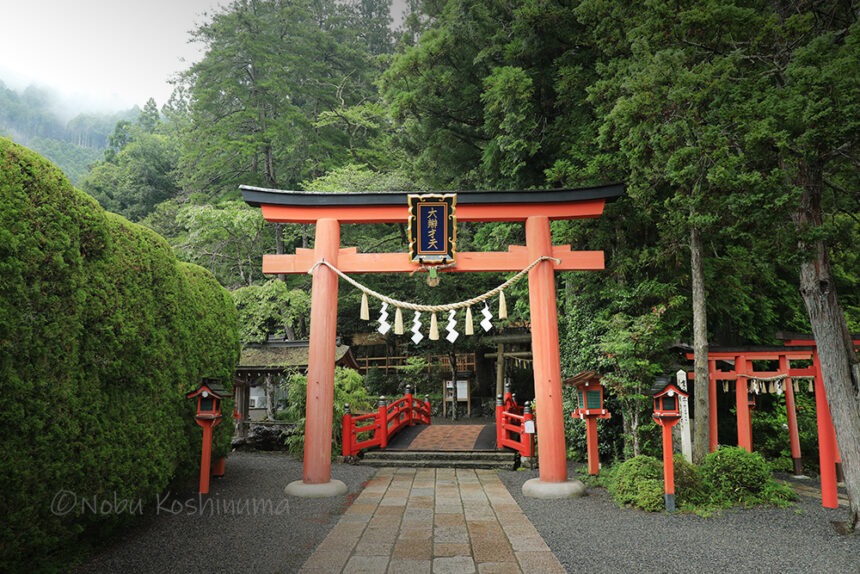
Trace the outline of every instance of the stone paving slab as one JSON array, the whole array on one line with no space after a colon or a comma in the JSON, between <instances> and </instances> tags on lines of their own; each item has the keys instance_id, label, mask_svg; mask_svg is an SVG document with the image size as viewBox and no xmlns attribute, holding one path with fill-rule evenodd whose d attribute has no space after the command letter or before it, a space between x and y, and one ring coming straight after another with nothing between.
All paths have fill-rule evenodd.
<instances>
[{"instance_id":1,"label":"stone paving slab","mask_svg":"<svg viewBox=\"0 0 860 574\"><path fill-rule=\"evenodd\" d=\"M305 574L338 573L479 574L563 573L564 569L493 470L380 468L327 537L315 550L300 571Z\"/></svg>"}]
</instances>

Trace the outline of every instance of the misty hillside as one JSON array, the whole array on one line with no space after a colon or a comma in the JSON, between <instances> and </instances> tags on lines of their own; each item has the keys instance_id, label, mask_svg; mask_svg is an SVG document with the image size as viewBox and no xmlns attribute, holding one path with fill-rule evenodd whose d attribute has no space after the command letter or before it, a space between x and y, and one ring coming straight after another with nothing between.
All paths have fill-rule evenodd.
<instances>
[{"instance_id":1,"label":"misty hillside","mask_svg":"<svg viewBox=\"0 0 860 574\"><path fill-rule=\"evenodd\" d=\"M140 112L137 106L125 111L106 113L79 113L68 119L64 118L60 100L53 92L32 85L19 92L8 87L0 79L0 134L39 153L53 162L63 171L74 185L78 185L81 179L87 172L87 165L102 158L108 142L108 138L119 120L134 120Z\"/></svg>"}]
</instances>

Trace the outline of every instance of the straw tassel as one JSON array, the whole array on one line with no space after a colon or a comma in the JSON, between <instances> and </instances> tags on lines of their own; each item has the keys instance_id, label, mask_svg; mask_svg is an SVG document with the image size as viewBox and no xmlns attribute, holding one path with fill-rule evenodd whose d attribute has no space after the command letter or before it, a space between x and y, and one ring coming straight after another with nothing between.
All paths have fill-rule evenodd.
<instances>
[{"instance_id":1,"label":"straw tassel","mask_svg":"<svg viewBox=\"0 0 860 574\"><path fill-rule=\"evenodd\" d=\"M808 391L809 393L813 393L813 382L811 378L808 382Z\"/></svg>"},{"instance_id":2,"label":"straw tassel","mask_svg":"<svg viewBox=\"0 0 860 574\"><path fill-rule=\"evenodd\" d=\"M465 335L474 335L473 321L471 307L467 307L465 318Z\"/></svg>"},{"instance_id":3,"label":"straw tassel","mask_svg":"<svg viewBox=\"0 0 860 574\"><path fill-rule=\"evenodd\" d=\"M729 392L729 388L728 381L723 381L723 391L724 393L728 393Z\"/></svg>"},{"instance_id":4,"label":"straw tassel","mask_svg":"<svg viewBox=\"0 0 860 574\"><path fill-rule=\"evenodd\" d=\"M498 318L503 319L507 318L507 309L506 300L504 292L505 291L501 291L499 295L499 307Z\"/></svg>"},{"instance_id":5,"label":"straw tassel","mask_svg":"<svg viewBox=\"0 0 860 574\"><path fill-rule=\"evenodd\" d=\"M793 383L793 389L795 393L799 393L799 382L796 380L794 380Z\"/></svg>"},{"instance_id":6,"label":"straw tassel","mask_svg":"<svg viewBox=\"0 0 860 574\"><path fill-rule=\"evenodd\" d=\"M404 332L403 320L401 308L397 306L395 316L395 331L394 331L396 335L402 335Z\"/></svg>"},{"instance_id":7,"label":"straw tassel","mask_svg":"<svg viewBox=\"0 0 860 574\"><path fill-rule=\"evenodd\" d=\"M431 317L431 321L429 337L430 340L438 340L439 336L438 325L436 313L434 312Z\"/></svg>"},{"instance_id":8,"label":"straw tassel","mask_svg":"<svg viewBox=\"0 0 860 574\"><path fill-rule=\"evenodd\" d=\"M360 311L360 318L363 320L370 320L369 311L369 307L367 295L366 293L362 292L362 295Z\"/></svg>"},{"instance_id":9,"label":"straw tassel","mask_svg":"<svg viewBox=\"0 0 860 574\"><path fill-rule=\"evenodd\" d=\"M776 384L775 382L771 381L769 391L770 394L775 394L777 393Z\"/></svg>"}]
</instances>

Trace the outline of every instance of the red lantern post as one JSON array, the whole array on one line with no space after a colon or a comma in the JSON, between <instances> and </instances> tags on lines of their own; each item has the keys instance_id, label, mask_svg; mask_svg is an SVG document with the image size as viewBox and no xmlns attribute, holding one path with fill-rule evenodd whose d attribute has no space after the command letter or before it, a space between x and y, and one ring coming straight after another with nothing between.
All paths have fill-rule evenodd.
<instances>
[{"instance_id":1,"label":"red lantern post","mask_svg":"<svg viewBox=\"0 0 860 574\"><path fill-rule=\"evenodd\" d=\"M564 381L564 384L575 386L578 400L578 408L571 413L571 417L586 420L588 467L589 475L598 475L600 466L598 448L597 427L597 419L607 419L611 417L604 406L604 388L600 382L600 377L595 371L586 371Z\"/></svg>"},{"instance_id":2,"label":"red lantern post","mask_svg":"<svg viewBox=\"0 0 860 574\"><path fill-rule=\"evenodd\" d=\"M679 397L688 397L687 393L682 390L667 377L657 377L657 381L650 391L654 399L654 412L652 416L657 423L662 427L664 474L664 494L666 512L675 512L673 455L672 428L680 419Z\"/></svg>"},{"instance_id":3,"label":"red lantern post","mask_svg":"<svg viewBox=\"0 0 860 574\"><path fill-rule=\"evenodd\" d=\"M208 494L211 462L212 429L222 421L221 406L222 399L233 396L219 386L217 379L203 379L201 385L193 391L187 393L186 398L198 398L197 411L195 417L196 423L203 428L203 435L199 489L200 494ZM219 460L217 476L223 475L224 471L222 461Z\"/></svg>"}]
</instances>

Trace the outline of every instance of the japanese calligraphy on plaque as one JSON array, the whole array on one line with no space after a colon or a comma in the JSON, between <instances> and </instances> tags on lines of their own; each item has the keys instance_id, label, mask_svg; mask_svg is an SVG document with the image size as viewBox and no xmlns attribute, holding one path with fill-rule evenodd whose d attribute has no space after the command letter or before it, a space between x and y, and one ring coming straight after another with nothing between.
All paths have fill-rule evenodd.
<instances>
[{"instance_id":1,"label":"japanese calligraphy on plaque","mask_svg":"<svg viewBox=\"0 0 860 574\"><path fill-rule=\"evenodd\" d=\"M424 262L441 263L453 261L455 256L456 232L456 194L427 194L425 195L409 195L409 222L410 256L413 262Z\"/></svg>"}]
</instances>

